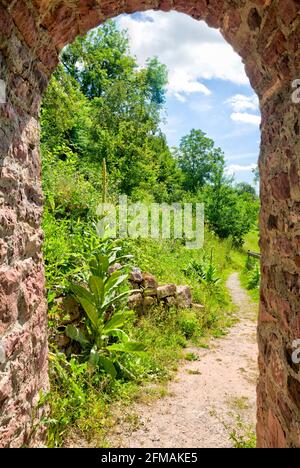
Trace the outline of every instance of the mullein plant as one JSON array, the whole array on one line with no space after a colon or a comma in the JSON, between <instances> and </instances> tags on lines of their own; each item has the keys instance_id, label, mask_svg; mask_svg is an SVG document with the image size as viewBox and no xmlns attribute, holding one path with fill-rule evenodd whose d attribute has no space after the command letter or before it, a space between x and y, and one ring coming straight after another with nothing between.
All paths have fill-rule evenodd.
<instances>
[{"instance_id":1,"label":"mullein plant","mask_svg":"<svg viewBox=\"0 0 300 468\"><path fill-rule=\"evenodd\" d=\"M73 325L68 325L66 330L67 336L81 345L83 356L94 370L101 369L115 379L119 373L123 375L131 374L122 363L122 356L134 353L140 353L144 351L144 346L140 343L131 341L129 336L123 329L132 316L132 312L115 308L134 291L130 290L120 292L120 287L126 283L127 275L120 269L110 274L110 267L116 262L116 251L109 255L97 254L90 264L90 274L87 288L77 284L70 285L75 298L81 305L85 313L85 330L83 331Z\"/></svg>"}]
</instances>

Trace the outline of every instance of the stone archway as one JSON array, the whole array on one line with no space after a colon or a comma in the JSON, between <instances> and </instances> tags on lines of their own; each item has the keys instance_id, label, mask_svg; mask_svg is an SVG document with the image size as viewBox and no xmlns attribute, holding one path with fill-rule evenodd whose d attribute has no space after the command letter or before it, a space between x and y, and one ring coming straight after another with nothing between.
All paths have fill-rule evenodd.
<instances>
[{"instance_id":1,"label":"stone archway","mask_svg":"<svg viewBox=\"0 0 300 468\"><path fill-rule=\"evenodd\" d=\"M299 367L291 361L292 341L300 338L300 158L299 117L300 105L293 104L291 82L300 77L300 8L299 0L50 0L0 0L0 78L7 83L7 102L0 105L0 390L0 447L17 447L37 444L41 437L40 430L33 430L33 423L40 415L34 409L40 389L47 389L47 336L46 305L44 297L44 275L41 251L43 236L39 228L43 202L40 181L39 128L38 123L41 97L58 62L58 54L62 47L106 19L125 12L130 13L149 9L176 10L206 21L209 26L220 28L225 38L243 58L250 81L260 100L262 119L262 136L260 160L262 209L261 214L262 283L258 333L260 377L258 388L258 446L263 447L300 447L300 386Z\"/></svg>"}]
</instances>

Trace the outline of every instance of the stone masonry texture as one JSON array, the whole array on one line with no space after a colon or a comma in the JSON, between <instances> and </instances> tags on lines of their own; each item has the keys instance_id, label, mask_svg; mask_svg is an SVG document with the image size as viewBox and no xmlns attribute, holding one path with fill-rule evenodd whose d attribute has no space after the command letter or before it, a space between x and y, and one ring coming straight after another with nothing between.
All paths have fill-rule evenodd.
<instances>
[{"instance_id":1,"label":"stone masonry texture","mask_svg":"<svg viewBox=\"0 0 300 468\"><path fill-rule=\"evenodd\" d=\"M58 62L58 54L64 46L105 20L119 14L154 9L166 11L175 10L206 21L209 26L221 29L225 38L242 58L252 86L259 97L262 116L262 132L260 160L262 210L260 218L262 262L261 302L258 328L259 366L257 433L259 447L300 447L300 367L291 360L292 341L300 338L300 105L292 102L292 81L300 78L300 0L24 0L0 0L0 79L5 81L7 88L7 102L0 105L0 447L38 446L43 444L44 428L38 423L44 409L37 409L40 392L48 391L47 362L47 325L43 261L41 251L43 236L40 228L43 200L41 189L41 170L39 146L39 116L41 97Z\"/></svg>"}]
</instances>

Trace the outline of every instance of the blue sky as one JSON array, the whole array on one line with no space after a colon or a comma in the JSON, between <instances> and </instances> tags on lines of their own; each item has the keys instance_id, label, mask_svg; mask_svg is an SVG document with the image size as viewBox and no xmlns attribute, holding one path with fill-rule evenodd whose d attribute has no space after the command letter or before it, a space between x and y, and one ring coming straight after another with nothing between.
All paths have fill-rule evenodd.
<instances>
[{"instance_id":1,"label":"blue sky","mask_svg":"<svg viewBox=\"0 0 300 468\"><path fill-rule=\"evenodd\" d=\"M188 16L174 12L166 13L149 11L132 15L123 15L116 19L121 27L128 30L132 52L137 58L139 64L143 66L148 58L155 56L169 68L169 81L166 106L166 122L163 129L171 146L179 145L181 137L189 133L192 128L201 129L224 151L229 174L234 174L236 181L253 182L252 169L256 166L259 153L260 135L259 127L260 117L257 98L250 85L240 58L226 42L218 31L210 28L203 22L196 21Z\"/></svg>"}]
</instances>

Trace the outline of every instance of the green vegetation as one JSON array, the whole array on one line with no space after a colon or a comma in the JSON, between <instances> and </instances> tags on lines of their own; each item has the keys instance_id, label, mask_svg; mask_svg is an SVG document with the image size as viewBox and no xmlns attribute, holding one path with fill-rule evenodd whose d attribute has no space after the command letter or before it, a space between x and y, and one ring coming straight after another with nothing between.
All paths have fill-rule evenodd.
<instances>
[{"instance_id":1,"label":"green vegetation","mask_svg":"<svg viewBox=\"0 0 300 468\"><path fill-rule=\"evenodd\" d=\"M229 431L229 436L233 444L234 448L251 449L256 447L256 434L251 425L248 425L243 422L242 418L238 415L236 418L236 426L233 428L227 428Z\"/></svg>"},{"instance_id":2,"label":"green vegetation","mask_svg":"<svg viewBox=\"0 0 300 468\"><path fill-rule=\"evenodd\" d=\"M127 34L118 30L114 22L107 22L104 26L77 41L63 51L60 64L52 79L43 103L42 122L43 187L46 201L43 222L45 237L44 253L49 307L51 392L45 397L51 408L50 416L44 422L48 428L48 443L50 447L60 447L79 438L98 446L106 446L105 432L114 421L110 406L118 401L127 404L147 393L143 385L167 380L177 368L178 359L194 359L193 355L184 351L190 342L206 347L205 339L210 336L221 337L233 322L231 313L233 309L225 284L229 272L243 269L246 260L244 240L254 242L252 231L257 222L258 202L255 192L246 186L236 185L227 177L223 153L202 131L194 130L183 138L179 148L170 150L162 130L167 79L167 69L155 59L149 59L144 68L139 68L129 49ZM205 243L202 249L187 250L183 240L122 239L116 240L97 234L97 206L102 202L115 202L120 194L128 195L130 201L155 202L205 202L206 212ZM181 311L157 307L140 317L128 309L126 304L129 291L127 276L130 267L134 265L155 275L159 282L191 286L194 301L205 306ZM243 276L256 288L257 270L251 267ZM70 319L78 304L80 303L82 315L75 326ZM71 296L74 301L71 311L64 308L63 301ZM72 339L64 353L58 343L66 338ZM109 269L118 261L123 267L114 272Z\"/></svg>"},{"instance_id":3,"label":"green vegetation","mask_svg":"<svg viewBox=\"0 0 300 468\"><path fill-rule=\"evenodd\" d=\"M109 274L109 268L116 262L117 256L116 250L109 255L97 255L90 264L91 274L88 279L88 289L77 284L72 284L71 287L75 297L82 307L86 315L83 331L73 325L68 325L66 329L67 336L73 340L79 343L82 349L84 356L94 371L103 372L109 374L114 380L118 374L125 375L131 375L123 361L123 355L130 353L134 353L143 351L143 346L139 343L131 341L128 335L124 330L125 325L130 318L131 314L125 311L116 312L114 307L118 307L120 300L128 297L130 293L129 289L119 294L119 287L125 282L127 275L122 275L121 269Z\"/></svg>"},{"instance_id":4,"label":"green vegetation","mask_svg":"<svg viewBox=\"0 0 300 468\"><path fill-rule=\"evenodd\" d=\"M260 272L260 264L258 259L247 256L247 257L244 263L244 266L241 272L240 277L242 285L249 291L250 295L255 302L258 302L259 298ZM259 253L258 238L258 232L252 232L247 236L247 240L245 243L245 247L249 249L246 249Z\"/></svg>"}]
</instances>

